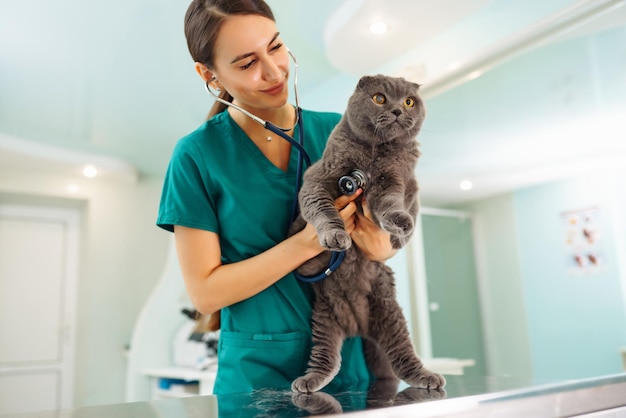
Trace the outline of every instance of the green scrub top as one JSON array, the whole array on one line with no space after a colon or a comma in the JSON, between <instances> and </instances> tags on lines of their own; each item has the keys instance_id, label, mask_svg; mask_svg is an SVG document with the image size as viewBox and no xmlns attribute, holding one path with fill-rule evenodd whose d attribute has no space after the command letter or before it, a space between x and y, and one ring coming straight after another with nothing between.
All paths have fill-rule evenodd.
<instances>
[{"instance_id":1,"label":"green scrub top","mask_svg":"<svg viewBox=\"0 0 626 418\"><path fill-rule=\"evenodd\" d=\"M157 222L158 226L170 231L177 225L212 231L219 235L223 264L234 263L256 255L276 245L287 237L292 202L294 198L298 151L293 146L287 173L273 165L230 117L227 111L216 115L177 143L165 177ZM300 282L291 273L257 295L222 309L220 337L218 347L218 371L214 389L215 394L243 393L262 388L288 389L294 379L305 373L311 348L311 304L313 295L310 285ZM304 146L313 163L321 157L328 137L340 118L339 114L303 111ZM363 357L360 337L344 341L341 370L330 386L343 386L358 382L369 381L371 377Z\"/></svg>"}]
</instances>

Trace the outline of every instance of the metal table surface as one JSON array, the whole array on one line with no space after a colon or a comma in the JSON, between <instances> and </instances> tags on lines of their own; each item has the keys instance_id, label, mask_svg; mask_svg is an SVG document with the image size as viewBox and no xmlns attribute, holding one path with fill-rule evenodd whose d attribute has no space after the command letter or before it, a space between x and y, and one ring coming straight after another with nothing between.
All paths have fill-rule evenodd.
<instances>
[{"instance_id":1,"label":"metal table surface","mask_svg":"<svg viewBox=\"0 0 626 418\"><path fill-rule=\"evenodd\" d=\"M357 387L341 388L309 395L294 394L289 391L262 390L244 394L219 396L198 396L186 398L87 407L68 410L2 416L5 418L158 418L269 417L296 417L316 415L333 415L342 413L367 417L522 417L568 417L594 413L593 417L602 416L611 417L626 416L626 373L595 378L535 383L508 377L488 377L446 376L448 382L445 391L431 391L408 387L403 384L380 382L365 390Z\"/></svg>"}]
</instances>

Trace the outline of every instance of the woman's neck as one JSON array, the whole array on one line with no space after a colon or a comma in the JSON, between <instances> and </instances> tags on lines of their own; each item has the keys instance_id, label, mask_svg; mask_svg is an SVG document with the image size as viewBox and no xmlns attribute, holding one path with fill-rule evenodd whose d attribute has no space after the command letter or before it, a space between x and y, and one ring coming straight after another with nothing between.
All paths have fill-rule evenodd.
<instances>
[{"instance_id":1,"label":"woman's neck","mask_svg":"<svg viewBox=\"0 0 626 418\"><path fill-rule=\"evenodd\" d=\"M283 128L292 127L296 121L296 113L294 107L288 103L278 109L263 109L265 110L255 109L251 110L247 109L249 112L262 119L268 121L277 126ZM261 127L261 125L240 111L229 106L228 111L231 117L240 127L246 131L251 130L255 130L256 127Z\"/></svg>"},{"instance_id":2,"label":"woman's neck","mask_svg":"<svg viewBox=\"0 0 626 418\"><path fill-rule=\"evenodd\" d=\"M296 122L296 112L294 107L288 103L281 107L282 108L261 111L257 110L249 111L255 115L281 128L287 129L294 126ZM262 138L269 141L273 135L267 131L264 127L240 111L229 106L228 111L230 116L242 129L248 136L256 142ZM292 136L291 128L287 133Z\"/></svg>"},{"instance_id":3,"label":"woman's neck","mask_svg":"<svg viewBox=\"0 0 626 418\"><path fill-rule=\"evenodd\" d=\"M230 116L272 164L286 172L289 165L291 150L291 145L289 141L284 140L278 135L266 129L260 124L236 109L229 107L228 110ZM286 135L293 136L293 129L290 128L296 124L296 111L294 107L288 104L286 104L280 108L273 111L257 112L250 112L257 116L271 122L280 128L289 129L289 131L285 131Z\"/></svg>"}]
</instances>

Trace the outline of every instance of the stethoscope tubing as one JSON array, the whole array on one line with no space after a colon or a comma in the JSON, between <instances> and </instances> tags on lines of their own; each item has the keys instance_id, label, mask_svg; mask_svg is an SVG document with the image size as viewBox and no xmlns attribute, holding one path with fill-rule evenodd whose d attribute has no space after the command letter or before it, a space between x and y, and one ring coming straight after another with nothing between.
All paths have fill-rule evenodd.
<instances>
[{"instance_id":1,"label":"stethoscope tubing","mask_svg":"<svg viewBox=\"0 0 626 418\"><path fill-rule=\"evenodd\" d=\"M297 123L299 140L295 140L291 137L285 133L285 131L281 128L266 120L263 125L266 129L278 135L282 138L286 140L296 147L300 154L302 154L308 166L310 166L311 162L310 158L304 148L303 140L301 139L303 135L302 128L302 112L300 108L296 109L298 116L298 121Z\"/></svg>"},{"instance_id":2,"label":"stethoscope tubing","mask_svg":"<svg viewBox=\"0 0 626 418\"><path fill-rule=\"evenodd\" d=\"M322 280L330 276L333 272L337 270L342 262L345 256L345 250L341 251L331 251L331 258L327 269L315 275L307 276L301 275L294 271L294 274L298 280L308 283L314 283Z\"/></svg>"}]
</instances>

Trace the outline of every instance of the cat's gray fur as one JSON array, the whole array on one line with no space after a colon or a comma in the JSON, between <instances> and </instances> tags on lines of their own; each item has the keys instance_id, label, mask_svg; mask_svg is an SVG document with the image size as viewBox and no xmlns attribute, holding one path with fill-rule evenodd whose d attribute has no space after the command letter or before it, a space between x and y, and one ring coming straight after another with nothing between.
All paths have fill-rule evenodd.
<instances>
[{"instance_id":1,"label":"cat's gray fur","mask_svg":"<svg viewBox=\"0 0 626 418\"><path fill-rule=\"evenodd\" d=\"M412 386L435 389L446 385L443 377L424 368L412 345L404 316L396 298L393 271L383 263L369 260L357 247L353 246L333 201L341 194L338 187L339 178L358 168L367 174L368 182L361 198L365 200L375 222L390 234L393 248L399 249L405 245L413 232L418 208L415 168L420 154L416 138L425 116L425 108L418 94L419 85L400 78L378 75L362 77L349 101L345 114L331 134L322 157L306 171L299 197L301 216L292 226L291 233L302 228L305 221L314 225L323 246L329 250L346 250L345 259L338 269L326 279L312 284L316 294L312 317L313 346L306 374L292 382L292 391L306 393L319 391L333 379L340 369L342 344L345 338L359 335L363 337L364 351L371 370L380 378L400 378ZM311 276L327 268L331 252L327 251L299 267L298 273ZM377 104L372 98L379 93L385 96L385 103Z\"/></svg>"}]
</instances>

